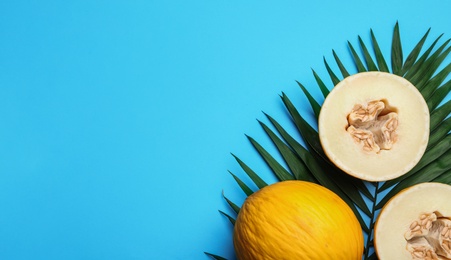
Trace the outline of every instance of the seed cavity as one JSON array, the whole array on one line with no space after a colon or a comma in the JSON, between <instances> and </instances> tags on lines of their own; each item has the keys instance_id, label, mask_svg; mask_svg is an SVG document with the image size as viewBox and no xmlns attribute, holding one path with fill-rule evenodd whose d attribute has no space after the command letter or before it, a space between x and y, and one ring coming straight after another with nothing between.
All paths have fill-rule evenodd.
<instances>
[{"instance_id":1,"label":"seed cavity","mask_svg":"<svg viewBox=\"0 0 451 260\"><path fill-rule=\"evenodd\" d=\"M431 260L440 259L451 260L451 221L449 217L442 216L438 211L433 211L435 212L421 214L417 220L415 220L409 225L408 230L404 235L407 242L406 249L411 253L412 259L419 260Z\"/></svg>"},{"instance_id":2,"label":"seed cavity","mask_svg":"<svg viewBox=\"0 0 451 260\"><path fill-rule=\"evenodd\" d=\"M398 126L398 115L395 108L389 106L386 100L374 100L364 104L356 104L348 115L347 117L348 123L346 130L351 136L355 142L361 144L363 149L368 152L373 152L378 153L382 150L390 150L397 139L397 135L396 130Z\"/></svg>"}]
</instances>

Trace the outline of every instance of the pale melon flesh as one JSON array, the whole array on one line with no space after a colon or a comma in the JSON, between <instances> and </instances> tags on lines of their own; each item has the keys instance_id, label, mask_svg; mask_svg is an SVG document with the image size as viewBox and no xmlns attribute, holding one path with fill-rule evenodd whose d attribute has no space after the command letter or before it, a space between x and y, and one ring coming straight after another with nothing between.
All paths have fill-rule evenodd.
<instances>
[{"instance_id":1,"label":"pale melon flesh","mask_svg":"<svg viewBox=\"0 0 451 260\"><path fill-rule=\"evenodd\" d=\"M326 155L338 168L351 175L364 180L373 181L383 181L396 178L408 172L419 162L426 149L429 137L429 129L430 117L427 104L418 89L405 79L393 74L381 72L365 72L349 76L335 86L326 98L320 112L318 123L318 130L321 144Z\"/></svg>"}]
</instances>

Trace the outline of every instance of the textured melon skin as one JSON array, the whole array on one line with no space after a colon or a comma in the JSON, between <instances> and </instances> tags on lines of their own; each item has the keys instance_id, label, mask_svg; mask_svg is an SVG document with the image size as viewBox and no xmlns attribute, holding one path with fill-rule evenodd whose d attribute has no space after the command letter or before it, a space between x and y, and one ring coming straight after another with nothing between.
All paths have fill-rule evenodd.
<instances>
[{"instance_id":1,"label":"textured melon skin","mask_svg":"<svg viewBox=\"0 0 451 260\"><path fill-rule=\"evenodd\" d=\"M363 234L359 223L353 212L345 202L331 191L319 185L308 182L298 181L284 181L273 184L262 189L247 198L240 211L235 224L233 238L236 255L240 260L273 259L334 259L353 260L361 259L363 251Z\"/></svg>"},{"instance_id":2,"label":"textured melon skin","mask_svg":"<svg viewBox=\"0 0 451 260\"><path fill-rule=\"evenodd\" d=\"M383 72L364 72L347 77L333 88L323 103L318 120L318 130L321 144L325 153L334 164L345 172L355 177L369 181L384 181L398 177L406 173L416 165L425 152L429 138L429 132L430 116L427 104L420 92L408 81L400 76ZM398 137L391 150L383 150L377 154L364 152L347 131L348 123L347 117L355 104L364 104L373 100L386 100L390 106L396 110L399 120L397 131Z\"/></svg>"},{"instance_id":3,"label":"textured melon skin","mask_svg":"<svg viewBox=\"0 0 451 260\"><path fill-rule=\"evenodd\" d=\"M374 242L376 253L380 259L388 259L411 260L412 256L406 249L407 242L404 237L405 232L409 229L410 224L418 218L422 214L438 211L444 216L451 217L451 186L446 184L438 183L421 183L405 189L400 192L389 200L386 205L382 208L375 225Z\"/></svg>"}]
</instances>

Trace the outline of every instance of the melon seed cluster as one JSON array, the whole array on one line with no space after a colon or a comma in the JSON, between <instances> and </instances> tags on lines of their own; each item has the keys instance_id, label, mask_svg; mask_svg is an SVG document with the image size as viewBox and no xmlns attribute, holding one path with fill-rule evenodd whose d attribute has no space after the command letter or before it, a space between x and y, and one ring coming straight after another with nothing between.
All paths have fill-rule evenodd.
<instances>
[{"instance_id":1,"label":"melon seed cluster","mask_svg":"<svg viewBox=\"0 0 451 260\"><path fill-rule=\"evenodd\" d=\"M407 242L407 246L406 248L411 254L413 259L435 260L442 259L451 259L451 220L446 217L442 217L439 212L434 212L432 213L427 213L423 214L409 226L409 230L405 234L405 238Z\"/></svg>"},{"instance_id":2,"label":"melon seed cluster","mask_svg":"<svg viewBox=\"0 0 451 260\"><path fill-rule=\"evenodd\" d=\"M347 119L349 124L347 131L357 143L362 143L365 151L373 152L377 153L381 150L390 150L397 139L396 131L398 124L398 117L396 112L390 112L383 115L381 114L386 107L385 103L380 100L375 100L363 105L357 104L354 106Z\"/></svg>"}]
</instances>

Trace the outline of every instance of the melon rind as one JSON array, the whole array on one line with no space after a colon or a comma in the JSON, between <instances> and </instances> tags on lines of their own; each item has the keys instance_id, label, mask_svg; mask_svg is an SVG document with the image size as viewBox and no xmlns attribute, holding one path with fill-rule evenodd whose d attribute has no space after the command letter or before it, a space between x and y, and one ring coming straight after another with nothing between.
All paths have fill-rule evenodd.
<instances>
[{"instance_id":1,"label":"melon rind","mask_svg":"<svg viewBox=\"0 0 451 260\"><path fill-rule=\"evenodd\" d=\"M325 100L320 112L318 123L319 136L324 152L335 165L345 172L355 177L369 181L384 181L398 177L406 173L416 165L423 155L426 149L429 137L429 130L430 118L428 106L418 89L407 80L399 76L383 72L363 72L347 77L334 87ZM391 150L381 150L378 154L363 151L362 147L357 144L346 130L348 126L347 116L356 104L362 104L374 100L386 100L389 106L397 109L399 124L397 131L398 139Z\"/></svg>"}]
</instances>

